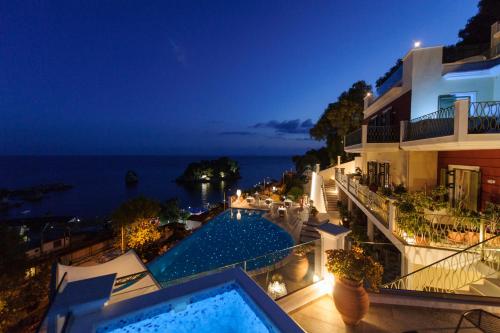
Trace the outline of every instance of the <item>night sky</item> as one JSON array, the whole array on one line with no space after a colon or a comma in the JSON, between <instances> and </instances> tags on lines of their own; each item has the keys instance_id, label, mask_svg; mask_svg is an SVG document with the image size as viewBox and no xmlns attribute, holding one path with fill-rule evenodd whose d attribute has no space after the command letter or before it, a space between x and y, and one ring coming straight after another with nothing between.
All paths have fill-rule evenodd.
<instances>
[{"instance_id":1,"label":"night sky","mask_svg":"<svg viewBox=\"0 0 500 333\"><path fill-rule=\"evenodd\" d=\"M283 155L301 153L320 144L308 138L308 130L321 114L325 107L356 80L365 79L371 84L409 50L415 40L422 40L424 46L456 43L458 31L477 10L474 0L354 1L144 1L108 0L4 1L0 3L0 154L230 154Z\"/></svg>"}]
</instances>

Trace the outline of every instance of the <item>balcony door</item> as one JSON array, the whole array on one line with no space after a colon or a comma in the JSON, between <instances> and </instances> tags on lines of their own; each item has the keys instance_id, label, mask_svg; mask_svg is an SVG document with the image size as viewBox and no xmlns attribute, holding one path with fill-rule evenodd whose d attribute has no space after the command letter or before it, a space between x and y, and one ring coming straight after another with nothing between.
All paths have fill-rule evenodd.
<instances>
[{"instance_id":1,"label":"balcony door","mask_svg":"<svg viewBox=\"0 0 500 333\"><path fill-rule=\"evenodd\" d=\"M479 167L471 166L449 165L446 173L447 177L447 183L449 190L450 204L454 207L460 207L475 211L479 211L479 200L481 188L481 173Z\"/></svg>"}]
</instances>

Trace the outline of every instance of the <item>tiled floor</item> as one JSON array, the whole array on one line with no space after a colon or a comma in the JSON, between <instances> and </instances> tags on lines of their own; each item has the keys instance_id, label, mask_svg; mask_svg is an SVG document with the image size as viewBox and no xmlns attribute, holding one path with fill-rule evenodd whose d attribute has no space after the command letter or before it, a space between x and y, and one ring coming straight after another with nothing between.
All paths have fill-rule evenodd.
<instances>
[{"instance_id":1,"label":"tiled floor","mask_svg":"<svg viewBox=\"0 0 500 333\"><path fill-rule=\"evenodd\" d=\"M372 304L368 314L358 326L354 327L346 327L335 307L333 300L330 296L323 296L323 297L291 313L290 316L305 330L310 333L340 333L347 332L351 333L404 332L436 332L443 333L454 332L460 317L461 313L447 310L419 308L414 307ZM469 328L459 331L465 333L480 332L479 330Z\"/></svg>"}]
</instances>

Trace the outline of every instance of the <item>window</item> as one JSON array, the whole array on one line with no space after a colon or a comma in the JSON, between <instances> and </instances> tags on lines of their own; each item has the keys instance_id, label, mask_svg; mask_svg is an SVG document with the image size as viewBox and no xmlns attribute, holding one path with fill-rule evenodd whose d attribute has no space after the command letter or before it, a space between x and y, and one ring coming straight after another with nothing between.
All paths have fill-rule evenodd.
<instances>
[{"instance_id":1,"label":"window","mask_svg":"<svg viewBox=\"0 0 500 333\"><path fill-rule=\"evenodd\" d=\"M378 184L377 183L378 165L376 161L370 161L367 163L368 179L368 185L374 184Z\"/></svg>"},{"instance_id":2,"label":"window","mask_svg":"<svg viewBox=\"0 0 500 333\"><path fill-rule=\"evenodd\" d=\"M454 105L455 101L460 100L466 99L470 102L475 102L476 100L476 92L467 92L463 93L452 93L444 95L440 95L438 98L438 109L444 109L450 107Z\"/></svg>"},{"instance_id":3,"label":"window","mask_svg":"<svg viewBox=\"0 0 500 333\"><path fill-rule=\"evenodd\" d=\"M390 164L387 162L382 162L384 163L379 163L378 185L384 187L388 187L390 184Z\"/></svg>"}]
</instances>

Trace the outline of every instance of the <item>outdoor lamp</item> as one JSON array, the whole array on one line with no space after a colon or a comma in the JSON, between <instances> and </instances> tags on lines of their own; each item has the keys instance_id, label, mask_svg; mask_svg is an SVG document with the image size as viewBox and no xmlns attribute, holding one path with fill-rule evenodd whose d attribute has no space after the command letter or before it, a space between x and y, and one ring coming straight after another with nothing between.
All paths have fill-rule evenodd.
<instances>
[{"instance_id":1,"label":"outdoor lamp","mask_svg":"<svg viewBox=\"0 0 500 333\"><path fill-rule=\"evenodd\" d=\"M240 197L242 192L241 191L239 188L236 192L238 199Z\"/></svg>"}]
</instances>

